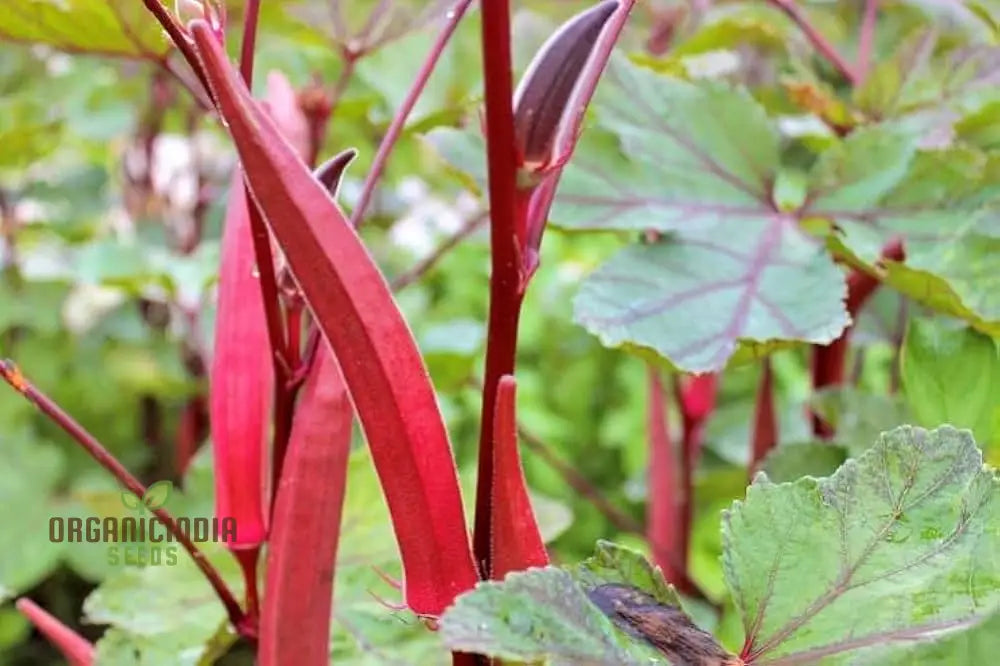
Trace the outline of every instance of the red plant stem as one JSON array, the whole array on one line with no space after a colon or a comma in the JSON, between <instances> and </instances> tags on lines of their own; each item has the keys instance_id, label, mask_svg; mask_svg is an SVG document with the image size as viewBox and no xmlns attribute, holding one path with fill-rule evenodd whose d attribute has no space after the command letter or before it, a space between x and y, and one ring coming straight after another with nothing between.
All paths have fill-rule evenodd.
<instances>
[{"instance_id":1,"label":"red plant stem","mask_svg":"<svg viewBox=\"0 0 1000 666\"><path fill-rule=\"evenodd\" d=\"M838 386L844 383L846 358L850 337L854 324L852 323L844 331L839 338L829 345L821 346L814 346L812 369L814 392L829 386ZM852 322L856 320L862 308L880 284L879 276L858 268L854 268L847 279L847 297L845 305ZM883 248L882 258L894 261L902 261L905 255L902 240L896 239L891 241ZM814 413L812 417L813 431L816 436L828 440L835 434L833 428Z\"/></svg>"},{"instance_id":2,"label":"red plant stem","mask_svg":"<svg viewBox=\"0 0 1000 666\"><path fill-rule=\"evenodd\" d=\"M289 368L294 369L299 368L301 364L302 348L302 332L303 316L304 312L301 303L290 304L286 309L286 322L288 334L287 356Z\"/></svg>"},{"instance_id":3,"label":"red plant stem","mask_svg":"<svg viewBox=\"0 0 1000 666\"><path fill-rule=\"evenodd\" d=\"M878 0L865 0L864 11L860 33L857 60L855 66L857 74L857 85L863 84L867 77L872 61L875 28L878 11Z\"/></svg>"},{"instance_id":4,"label":"red plant stem","mask_svg":"<svg viewBox=\"0 0 1000 666\"><path fill-rule=\"evenodd\" d=\"M92 458L111 473L123 486L140 500L146 493L146 487L123 466L101 443L55 403L26 379L10 360L0 361L0 376L85 449ZM151 510L166 528L189 554L206 578L225 608L230 622L241 635L252 640L256 633L256 627L247 621L247 617L219 573L205 556L179 527L172 515L162 507Z\"/></svg>"},{"instance_id":5,"label":"red plant stem","mask_svg":"<svg viewBox=\"0 0 1000 666\"><path fill-rule=\"evenodd\" d=\"M778 438L778 425L775 411L773 377L773 372L770 358L765 358L762 362L762 372L760 384L757 390L754 427L752 439L752 453L749 471L751 479L769 452L775 448Z\"/></svg>"},{"instance_id":6,"label":"red plant stem","mask_svg":"<svg viewBox=\"0 0 1000 666\"><path fill-rule=\"evenodd\" d=\"M482 4L482 47L484 70L489 196L491 223L491 260L490 297L485 374L482 398L473 550L482 575L486 576L491 569L492 530L491 511L493 468L493 424L498 382L503 375L514 373L518 322L522 300L521 283L521 250L524 246L525 220L517 220L516 172L518 165L514 132L510 10L509 0L490 0Z\"/></svg>"},{"instance_id":7,"label":"red plant stem","mask_svg":"<svg viewBox=\"0 0 1000 666\"><path fill-rule=\"evenodd\" d=\"M340 101L345 93L356 69L356 64L361 54L345 50L341 52L344 60L343 66L333 87L330 98L332 100L331 113L331 117L336 106Z\"/></svg>"},{"instance_id":8,"label":"red plant stem","mask_svg":"<svg viewBox=\"0 0 1000 666\"><path fill-rule=\"evenodd\" d=\"M258 277L262 293L269 340L274 367L274 428L272 436L272 477L274 486L280 477L284 455L290 433L294 398L294 393L289 391L288 384L291 368L286 354L290 341L286 340L272 253L270 235L255 201L247 187L245 192L250 219Z\"/></svg>"},{"instance_id":9,"label":"red plant stem","mask_svg":"<svg viewBox=\"0 0 1000 666\"><path fill-rule=\"evenodd\" d=\"M160 0L142 0L145 7L156 19L167 34L171 41L179 50L194 72L207 95L211 98L211 90L190 40L185 34L184 29Z\"/></svg>"},{"instance_id":10,"label":"red plant stem","mask_svg":"<svg viewBox=\"0 0 1000 666\"><path fill-rule=\"evenodd\" d=\"M249 620L256 625L258 621L260 608L258 586L258 567L261 549L259 545L254 547L232 550L233 554L240 566L245 584L246 614Z\"/></svg>"},{"instance_id":11,"label":"red plant stem","mask_svg":"<svg viewBox=\"0 0 1000 666\"><path fill-rule=\"evenodd\" d=\"M435 41L417 73L414 81L391 123L379 146L371 167L366 176L358 202L351 214L351 222L356 228L360 225L390 155L405 126L406 121L416 104L452 35L471 4L472 0L459 0L447 14L448 20Z\"/></svg>"},{"instance_id":12,"label":"red plant stem","mask_svg":"<svg viewBox=\"0 0 1000 666\"><path fill-rule=\"evenodd\" d=\"M666 398L661 376L657 369L650 366L647 370L647 434L649 445L647 517L646 537L649 543L659 546L654 551L654 560L661 568L667 580L680 588L680 582L688 578L684 563L686 559L681 553L684 540L681 531L683 523L681 514L682 506L679 501L683 494L678 456L670 436L666 406Z\"/></svg>"},{"instance_id":13,"label":"red plant stem","mask_svg":"<svg viewBox=\"0 0 1000 666\"><path fill-rule=\"evenodd\" d=\"M247 0L243 28L243 36L241 44L240 65L240 72L249 89L252 85L257 27L259 22L260 0Z\"/></svg>"},{"instance_id":14,"label":"red plant stem","mask_svg":"<svg viewBox=\"0 0 1000 666\"><path fill-rule=\"evenodd\" d=\"M770 0L771 4L784 13L797 25L813 45L816 50L834 66L849 83L856 86L859 77L851 66L840 54L837 50L817 29L809 20L805 13L798 4L797 0Z\"/></svg>"}]
</instances>

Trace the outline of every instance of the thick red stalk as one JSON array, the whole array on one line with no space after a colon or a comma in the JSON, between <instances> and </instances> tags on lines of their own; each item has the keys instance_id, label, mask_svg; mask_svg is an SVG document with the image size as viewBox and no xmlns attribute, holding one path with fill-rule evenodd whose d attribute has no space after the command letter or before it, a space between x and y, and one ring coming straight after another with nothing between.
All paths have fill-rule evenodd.
<instances>
[{"instance_id":1,"label":"thick red stalk","mask_svg":"<svg viewBox=\"0 0 1000 666\"><path fill-rule=\"evenodd\" d=\"M490 232L491 260L490 297L484 384L482 397L474 539L474 551L480 572L484 575L491 571L492 533L493 434L497 387L500 377L514 373L518 323L522 301L521 272L526 220L518 218L516 173L519 166L514 131L510 9L509 0L492 0L482 3L482 47L485 89L487 160L491 227Z\"/></svg>"},{"instance_id":2,"label":"thick red stalk","mask_svg":"<svg viewBox=\"0 0 1000 666\"><path fill-rule=\"evenodd\" d=\"M516 415L516 383L513 376L504 375L498 385L494 424L494 471L492 508L493 514L491 520L494 532L491 578L501 580L508 573L534 567L547 566L549 559L534 514L528 493L519 451Z\"/></svg>"},{"instance_id":3,"label":"thick red stalk","mask_svg":"<svg viewBox=\"0 0 1000 666\"><path fill-rule=\"evenodd\" d=\"M28 619L65 658L70 666L91 666L95 659L95 649L91 643L26 597L22 597L16 603L17 610Z\"/></svg>"},{"instance_id":4,"label":"thick red stalk","mask_svg":"<svg viewBox=\"0 0 1000 666\"><path fill-rule=\"evenodd\" d=\"M477 577L469 546L454 460L434 392L412 335L390 293L387 283L341 210L287 142L232 69L225 54L203 21L189 25L223 118L239 152L254 197L283 250L316 321L339 358L345 359L343 374L367 438L392 518L403 561L406 602L417 614L437 616L462 592L475 584Z\"/></svg>"},{"instance_id":5,"label":"thick red stalk","mask_svg":"<svg viewBox=\"0 0 1000 666\"><path fill-rule=\"evenodd\" d=\"M402 103L396 112L380 144L370 169L365 179L359 199L351 215L351 222L356 227L360 225L390 155L405 126L406 121L416 104L451 37L471 4L472 0L459 0L447 14L447 20L416 75L415 79Z\"/></svg>"},{"instance_id":6,"label":"thick red stalk","mask_svg":"<svg viewBox=\"0 0 1000 666\"><path fill-rule=\"evenodd\" d=\"M285 664L318 665L329 663L329 638L335 565L351 442L352 410L340 368L328 345L322 341L296 410L284 471L277 489L272 532L270 537L266 586L261 618L259 659L261 666L281 666ZM308 538L308 547L303 548L303 538Z\"/></svg>"},{"instance_id":7,"label":"thick red stalk","mask_svg":"<svg viewBox=\"0 0 1000 666\"><path fill-rule=\"evenodd\" d=\"M852 321L838 339L828 345L814 346L812 363L813 389L817 391L830 386L838 386L844 384L846 360L850 337L854 324L861 310L880 284L879 276L857 268L852 270L847 279L847 296L845 305ZM905 256L902 240L896 239L886 244L882 252L882 258L894 261L902 261ZM827 439L835 434L833 428L814 413L811 417L815 436Z\"/></svg>"},{"instance_id":8,"label":"thick red stalk","mask_svg":"<svg viewBox=\"0 0 1000 666\"><path fill-rule=\"evenodd\" d=\"M778 435L778 426L774 398L773 372L770 359L766 358L761 362L762 370L761 380L756 395L755 418L752 439L752 452L749 473L752 478L762 462L771 450L777 445Z\"/></svg>"},{"instance_id":9,"label":"thick red stalk","mask_svg":"<svg viewBox=\"0 0 1000 666\"><path fill-rule=\"evenodd\" d=\"M668 581L679 587L687 578L687 572L679 565L687 560L682 554L684 539L681 533L683 522L681 515L683 491L679 457L670 435L666 405L666 397L660 372L650 366L647 371L647 434L649 446L647 514L646 537L653 547L654 559Z\"/></svg>"},{"instance_id":10,"label":"thick red stalk","mask_svg":"<svg viewBox=\"0 0 1000 666\"><path fill-rule=\"evenodd\" d=\"M12 362L0 360L0 377L32 403L46 416L73 438L97 462L108 471L130 492L141 501L148 489L120 463L101 443L55 403L26 379ZM236 631L250 639L255 639L256 628L246 617L233 595L218 572L205 556L179 527L171 514L161 507L151 511L188 553L206 578L225 608L230 622Z\"/></svg>"}]
</instances>

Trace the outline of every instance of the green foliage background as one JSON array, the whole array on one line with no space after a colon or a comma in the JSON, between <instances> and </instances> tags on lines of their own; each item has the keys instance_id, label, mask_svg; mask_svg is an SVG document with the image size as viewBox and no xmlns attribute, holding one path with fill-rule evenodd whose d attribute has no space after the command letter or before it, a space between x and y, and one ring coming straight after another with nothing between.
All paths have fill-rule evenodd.
<instances>
[{"instance_id":1,"label":"green foliage background","mask_svg":"<svg viewBox=\"0 0 1000 666\"><path fill-rule=\"evenodd\" d=\"M805 294L783 307L809 330L792 336L750 328L732 340L737 362L774 349L782 444L764 467L775 481L831 474L846 457L862 455L880 432L902 423L970 427L991 461L998 461L1000 368L993 336L1000 332L1000 236L993 207L999 191L996 8L969 1L947 10L917 1L882 3L873 69L866 83L849 91L780 13L762 2L726 2L681 22L667 55L642 55L655 4L641 2L623 42L635 61L618 63L628 86L603 85L566 191L592 191L586 168L597 163L610 197L652 194L674 203L748 204L700 172L681 184L684 148L668 130L626 115L669 85L681 103L669 120L723 163L745 148L767 164L764 188L791 208L823 189L829 210L891 211L878 231L844 217L845 236L826 235L826 244L853 265L871 267L886 233L903 233L915 249L911 264L890 266L885 288L868 304L855 329L850 387L812 395L807 348L795 342L832 340L846 321L838 307L840 269L823 253L824 284L794 272L773 288ZM0 350L145 480L184 479L169 508L180 514L211 515L211 463L207 441L184 475L176 463L185 425L207 390L203 370L211 349L219 229L233 151L218 127L164 69L166 45L137 2L8 0L0 13L0 211L3 215ZM703 310L666 309L643 330L607 330L592 322L606 314L601 275L652 268L658 291L674 287L667 267L709 281L731 269L717 253L692 254L699 237L649 247L635 243L645 227L667 232L711 222L648 207L629 219L563 201L558 205L522 315L518 411L525 428L553 455L569 464L626 517L614 519L569 487L564 476L529 447L524 452L526 472L555 562L578 562L605 537L646 550L642 529L646 495L645 379L650 355L667 367L698 371L723 367L729 356L696 357L678 350L686 338L714 334L727 303L702 303ZM95 640L104 664L206 663L231 647L220 609L183 555L179 566L130 569L108 566L103 545L49 543L48 517L122 513L118 487L12 390L0 393L0 598L26 594ZM363 237L389 277L402 275L476 210L481 158L470 138L479 127L478 16L474 11L461 26L397 146ZM463 473L467 501L472 495L488 276L487 234L481 227L398 297L429 364ZM439 641L410 616L388 610L368 593L392 600L395 593L371 568L399 573L386 514L360 438L351 469L338 572L333 651L337 664L435 663L443 658ZM725 372L697 476L691 574L724 611L692 604L688 611L735 650L743 636L725 597L721 513L745 493L757 364L733 362ZM353 145L361 151L341 191L350 208L379 140L428 48L445 4L395 1L383 38L350 74L325 138L324 155ZM345 72L340 50L347 43L330 20L326 2L265 2L259 42L257 91L263 94L268 70L280 70L299 88L317 80L330 90ZM159 134L200 141L195 213L138 178L135 163L155 117ZM519 69L556 25L580 7L555 0L521 3L515 26ZM0 607L0 664L59 663L10 604ZM858 2L807 4L815 24L848 54L856 48ZM732 244L751 242L762 224L754 211L704 233ZM811 404L839 426L834 444L813 443L806 410ZM349 31L359 31L374 1L346 2ZM810 255L793 227L780 256L792 262ZM926 148L930 128L950 132L946 148ZM842 142L829 127L871 125ZM236 586L238 574L227 553L213 553ZM719 134L710 122L731 113L732 134ZM901 377L895 350L908 329L908 338ZM221 663L249 663L238 645ZM927 229L948 229L948 237L922 240ZM239 26L240 3L229 3L231 25ZM185 243L195 218L197 244ZM930 54L915 68L914 50Z\"/></svg>"}]
</instances>

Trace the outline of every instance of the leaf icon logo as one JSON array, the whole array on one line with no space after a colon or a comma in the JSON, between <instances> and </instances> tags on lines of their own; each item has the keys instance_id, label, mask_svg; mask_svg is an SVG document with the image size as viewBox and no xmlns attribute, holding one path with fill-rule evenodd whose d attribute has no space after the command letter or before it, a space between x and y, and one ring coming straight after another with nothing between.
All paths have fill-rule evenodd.
<instances>
[{"instance_id":1,"label":"leaf icon logo","mask_svg":"<svg viewBox=\"0 0 1000 666\"><path fill-rule=\"evenodd\" d=\"M149 510L154 510L163 507L170 495L172 490L172 482L163 480L150 485L143 497L142 502Z\"/></svg>"},{"instance_id":2,"label":"leaf icon logo","mask_svg":"<svg viewBox=\"0 0 1000 666\"><path fill-rule=\"evenodd\" d=\"M133 511L140 511L143 505L139 499L135 495L128 491L122 491L121 496L122 502L125 507Z\"/></svg>"},{"instance_id":3,"label":"leaf icon logo","mask_svg":"<svg viewBox=\"0 0 1000 666\"><path fill-rule=\"evenodd\" d=\"M172 491L172 482L163 480L150 485L147 489L141 500L132 493L128 491L122 491L121 495L122 503L127 509L141 513L144 509L155 510L165 505Z\"/></svg>"}]
</instances>

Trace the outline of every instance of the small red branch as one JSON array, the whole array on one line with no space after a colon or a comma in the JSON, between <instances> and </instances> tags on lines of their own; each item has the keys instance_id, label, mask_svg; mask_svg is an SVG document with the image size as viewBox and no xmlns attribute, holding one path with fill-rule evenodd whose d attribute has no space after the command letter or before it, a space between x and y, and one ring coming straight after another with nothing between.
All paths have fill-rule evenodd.
<instances>
[{"instance_id":1,"label":"small red branch","mask_svg":"<svg viewBox=\"0 0 1000 666\"><path fill-rule=\"evenodd\" d=\"M852 67L837 50L818 30L810 21L796 0L769 0L772 5L787 15L801 30L813 45L815 49L835 67L847 81L853 85L858 84L858 76Z\"/></svg>"},{"instance_id":2,"label":"small red branch","mask_svg":"<svg viewBox=\"0 0 1000 666\"><path fill-rule=\"evenodd\" d=\"M91 457L112 474L124 487L141 501L147 490L145 486L122 465L101 443L47 396L40 391L23 376L15 364L8 360L0 361L0 377L29 401L84 448ZM247 618L230 590L218 572L205 556L179 527L172 515L163 508L151 510L166 528L187 551L206 578L225 608L231 624L241 635L252 640L256 637L256 627Z\"/></svg>"},{"instance_id":3,"label":"small red branch","mask_svg":"<svg viewBox=\"0 0 1000 666\"><path fill-rule=\"evenodd\" d=\"M471 0L459 0L447 14L448 19L416 75L414 82L396 113L380 145L363 185L361 194L351 216L351 222L356 227L360 225L391 152L403 130L407 119L416 104L452 35L471 4Z\"/></svg>"},{"instance_id":4,"label":"small red branch","mask_svg":"<svg viewBox=\"0 0 1000 666\"><path fill-rule=\"evenodd\" d=\"M836 341L828 345L814 347L812 370L814 392L829 386L838 386L844 383L846 358L850 337L854 324L862 308L880 284L880 276L857 268L852 270L847 279L847 297L845 305L852 322ZM894 261L902 261L905 255L902 241L897 239L890 242L883 248L882 259ZM833 428L813 413L812 418L814 435L829 440L834 434Z\"/></svg>"},{"instance_id":5,"label":"small red branch","mask_svg":"<svg viewBox=\"0 0 1000 666\"><path fill-rule=\"evenodd\" d=\"M775 408L774 396L773 373L770 358L765 358L762 362L762 374L756 397L755 417L752 441L752 453L749 471L751 479L767 455L777 445L778 435L778 426Z\"/></svg>"},{"instance_id":6,"label":"small red branch","mask_svg":"<svg viewBox=\"0 0 1000 666\"><path fill-rule=\"evenodd\" d=\"M245 583L246 615L254 624L258 624L260 606L258 584L258 567L261 549L259 545L248 548L232 550L233 554L240 566Z\"/></svg>"},{"instance_id":7,"label":"small red branch","mask_svg":"<svg viewBox=\"0 0 1000 666\"><path fill-rule=\"evenodd\" d=\"M248 87L252 87L255 47L260 7L260 0L247 0L243 29L243 36L241 45L240 68L241 74Z\"/></svg>"}]
</instances>

